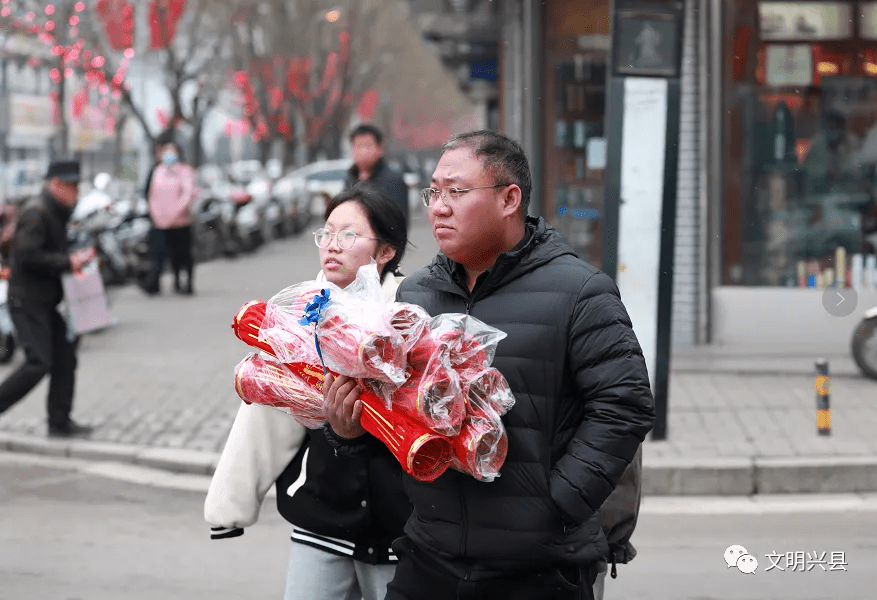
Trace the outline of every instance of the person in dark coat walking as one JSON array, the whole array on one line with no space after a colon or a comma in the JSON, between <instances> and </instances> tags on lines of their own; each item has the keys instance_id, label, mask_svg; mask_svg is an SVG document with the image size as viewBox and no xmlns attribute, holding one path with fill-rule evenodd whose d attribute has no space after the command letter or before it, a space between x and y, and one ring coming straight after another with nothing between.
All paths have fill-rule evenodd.
<instances>
[{"instance_id":1,"label":"person in dark coat walking","mask_svg":"<svg viewBox=\"0 0 877 600\"><path fill-rule=\"evenodd\" d=\"M8 301L18 340L25 352L26 361L0 385L0 414L20 400L48 374L51 378L47 402L49 436L57 437L87 436L93 428L74 422L71 418L77 360L76 341L68 339L68 327L56 306L63 300L62 274L79 270L94 257L93 249L68 255L67 223L78 199L78 186L80 179L80 164L75 161L57 161L49 164L45 192L25 205L18 220L12 246Z\"/></svg>"},{"instance_id":2,"label":"person in dark coat walking","mask_svg":"<svg viewBox=\"0 0 877 600\"><path fill-rule=\"evenodd\" d=\"M369 124L362 124L354 128L350 135L351 148L354 160L354 164L349 171L346 182L346 188L351 188L359 182L367 181L373 185L382 193L396 204L402 212L405 218L406 226L410 226L410 212L408 202L408 190L402 174L389 166L383 156L383 135L377 127Z\"/></svg>"},{"instance_id":3,"label":"person in dark coat walking","mask_svg":"<svg viewBox=\"0 0 877 600\"><path fill-rule=\"evenodd\" d=\"M393 580L388 586L387 600L440 600L466 598L489 600L591 600L599 563L609 551L599 512L654 423L654 405L643 355L615 283L609 276L579 259L562 235L540 218L526 216L532 187L527 159L520 145L499 133L478 130L450 139L423 196L440 252L431 264L405 279L397 292L397 301L421 305L430 315L466 313L508 334L498 345L493 365L503 374L515 396L515 405L502 419L508 434L508 455L495 482L484 483L453 469L429 483L402 476L413 510L402 537L392 545L400 561ZM361 408L355 379L326 379L327 416L339 445L363 432L359 419Z\"/></svg>"}]
</instances>

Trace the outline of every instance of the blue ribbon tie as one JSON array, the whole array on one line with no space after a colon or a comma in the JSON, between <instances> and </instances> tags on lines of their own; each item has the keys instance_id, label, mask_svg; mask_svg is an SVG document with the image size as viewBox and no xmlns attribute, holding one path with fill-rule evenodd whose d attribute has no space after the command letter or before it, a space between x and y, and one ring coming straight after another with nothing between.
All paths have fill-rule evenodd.
<instances>
[{"instance_id":1,"label":"blue ribbon tie","mask_svg":"<svg viewBox=\"0 0 877 600\"><path fill-rule=\"evenodd\" d=\"M320 293L314 296L313 300L306 305L305 310L304 317L298 321L300 325L306 325L310 323L314 323L314 336L316 349L325 375L327 372L322 356L318 338L316 332L316 327L321 317L323 311L331 302L329 289L322 289Z\"/></svg>"}]
</instances>

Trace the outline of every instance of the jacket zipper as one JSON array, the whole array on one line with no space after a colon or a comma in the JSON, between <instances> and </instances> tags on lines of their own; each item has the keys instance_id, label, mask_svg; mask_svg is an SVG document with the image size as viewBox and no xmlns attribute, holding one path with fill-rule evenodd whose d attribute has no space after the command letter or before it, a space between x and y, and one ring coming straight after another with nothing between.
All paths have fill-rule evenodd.
<instances>
[{"instance_id":1,"label":"jacket zipper","mask_svg":"<svg viewBox=\"0 0 877 600\"><path fill-rule=\"evenodd\" d=\"M468 523L465 499L462 488L462 482L459 482L458 488L461 510L462 525L461 536L461 556L466 557L466 540ZM484 285L483 280L480 285L476 285L466 299L466 314L470 315L471 309L476 297L477 292ZM471 562L466 559L464 559L466 565L463 579L468 582L471 576Z\"/></svg>"}]
</instances>

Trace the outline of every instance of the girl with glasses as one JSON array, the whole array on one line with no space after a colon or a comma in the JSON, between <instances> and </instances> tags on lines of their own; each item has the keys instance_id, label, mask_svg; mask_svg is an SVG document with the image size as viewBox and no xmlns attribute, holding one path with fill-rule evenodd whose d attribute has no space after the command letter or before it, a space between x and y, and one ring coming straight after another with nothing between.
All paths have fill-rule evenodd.
<instances>
[{"instance_id":1,"label":"girl with glasses","mask_svg":"<svg viewBox=\"0 0 877 600\"><path fill-rule=\"evenodd\" d=\"M293 527L285 600L340 599L383 600L397 560L389 545L400 535L411 510L401 484L401 467L389 451L373 438L377 453L363 456L334 451L322 429L307 430L287 414L268 407L242 404L215 472L205 504L205 519L212 527L212 539L241 536L244 527L255 524L261 502L271 485L276 484L278 510ZM325 226L314 232L321 268L316 280L330 282L343 288L354 281L358 268L374 261L380 273L385 300L392 301L401 278L397 270L407 244L407 226L399 208L374 188L364 183L335 197L325 209Z\"/></svg>"}]
</instances>

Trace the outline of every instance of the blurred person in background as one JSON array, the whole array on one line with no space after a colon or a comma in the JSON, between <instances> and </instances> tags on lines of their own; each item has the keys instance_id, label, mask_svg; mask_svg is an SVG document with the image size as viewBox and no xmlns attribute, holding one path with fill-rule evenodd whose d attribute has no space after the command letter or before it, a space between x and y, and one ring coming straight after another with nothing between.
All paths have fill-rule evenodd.
<instances>
[{"instance_id":1,"label":"blurred person in background","mask_svg":"<svg viewBox=\"0 0 877 600\"><path fill-rule=\"evenodd\" d=\"M350 134L351 149L354 161L347 176L346 187L350 188L357 183L367 181L373 185L381 192L398 206L404 217L406 226L410 226L410 222L407 186L401 173L391 168L384 158L383 145L383 134L378 128L370 124L360 124Z\"/></svg>"},{"instance_id":2,"label":"blurred person in background","mask_svg":"<svg viewBox=\"0 0 877 600\"><path fill-rule=\"evenodd\" d=\"M46 375L50 376L47 404L49 437L85 437L92 431L92 427L76 423L71 418L77 361L77 341L69 339L67 324L57 308L63 297L62 274L78 271L95 257L93 248L69 254L67 224L77 202L80 177L80 164L76 161L55 161L49 165L46 177L47 181L43 195L31 200L23 207L12 239L8 302L18 341L24 349L25 362L0 385L0 413L4 412L30 392Z\"/></svg>"},{"instance_id":3,"label":"blurred person in background","mask_svg":"<svg viewBox=\"0 0 877 600\"><path fill-rule=\"evenodd\" d=\"M210 526L213 540L243 535L243 528L256 522L262 500L271 486L276 484L278 511L293 527L285 600L383 600L397 560L389 545L399 535L412 509L402 489L401 467L391 453L376 440L375 454L367 456L336 453L321 429L307 430L288 414L267 406L241 404L214 475L205 502L205 519ZM359 185L336 196L327 207L325 225L314 232L321 268L316 281L327 281L344 288L354 281L359 268L374 262L381 276L383 297L392 303L399 283L398 267L407 245L407 230L403 216L395 204L369 185Z\"/></svg>"},{"instance_id":4,"label":"blurred person in background","mask_svg":"<svg viewBox=\"0 0 877 600\"><path fill-rule=\"evenodd\" d=\"M174 288L177 293L190 295L194 293L193 282L194 267L193 248L193 219L191 211L196 192L194 169L184 161L181 149L178 144L171 142L161 147L161 161L154 169L150 179L147 198L150 216L157 230L161 232L166 250L169 256L174 276ZM160 277L164 262L163 258L158 258L157 263L152 266L153 272L148 291L155 293L160 292ZM186 281L184 285L181 281L181 271L186 272Z\"/></svg>"}]
</instances>

